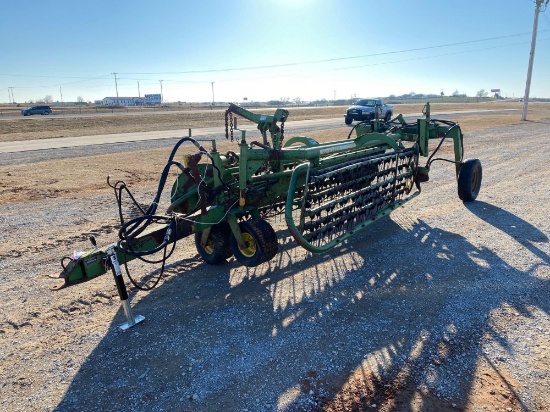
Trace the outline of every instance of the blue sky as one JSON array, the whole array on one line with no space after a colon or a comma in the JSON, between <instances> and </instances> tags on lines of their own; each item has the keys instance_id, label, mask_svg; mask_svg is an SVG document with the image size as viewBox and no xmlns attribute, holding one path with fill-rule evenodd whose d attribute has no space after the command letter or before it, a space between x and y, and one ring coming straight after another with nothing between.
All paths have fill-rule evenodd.
<instances>
[{"instance_id":1,"label":"blue sky","mask_svg":"<svg viewBox=\"0 0 550 412\"><path fill-rule=\"evenodd\" d=\"M88 101L116 95L113 72L117 72L119 96L138 96L138 81L141 94L160 93L160 79L165 101L212 101L212 81L215 101L269 100L284 97L306 100L397 95L411 92L452 94L455 90L472 96L480 89L500 88L503 96L518 97L524 95L535 7L533 0L377 0L223 0L180 1L120 0L21 2L3 0L0 52L0 102L10 101L8 88L12 87L14 100L21 103L51 95L54 100L75 101L79 95ZM540 15L531 97L550 97L550 10Z\"/></svg>"}]
</instances>

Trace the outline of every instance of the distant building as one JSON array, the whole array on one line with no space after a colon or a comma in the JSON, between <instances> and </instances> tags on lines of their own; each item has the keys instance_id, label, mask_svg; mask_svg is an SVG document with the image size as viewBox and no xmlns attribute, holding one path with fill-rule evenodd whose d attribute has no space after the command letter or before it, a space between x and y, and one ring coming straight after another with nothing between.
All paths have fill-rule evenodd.
<instances>
[{"instance_id":1,"label":"distant building","mask_svg":"<svg viewBox=\"0 0 550 412\"><path fill-rule=\"evenodd\" d=\"M150 105L160 105L161 103L161 94L146 94L144 95L145 99L145 104Z\"/></svg>"},{"instance_id":2,"label":"distant building","mask_svg":"<svg viewBox=\"0 0 550 412\"><path fill-rule=\"evenodd\" d=\"M118 105L123 106L132 106L155 105L161 105L161 94L147 94L142 97L106 97L101 100L96 100L95 104L101 105L114 106Z\"/></svg>"},{"instance_id":3,"label":"distant building","mask_svg":"<svg viewBox=\"0 0 550 412\"><path fill-rule=\"evenodd\" d=\"M95 102L101 105L116 106L114 105L129 106L138 106L143 105L143 99L136 97L106 97L101 100Z\"/></svg>"}]
</instances>

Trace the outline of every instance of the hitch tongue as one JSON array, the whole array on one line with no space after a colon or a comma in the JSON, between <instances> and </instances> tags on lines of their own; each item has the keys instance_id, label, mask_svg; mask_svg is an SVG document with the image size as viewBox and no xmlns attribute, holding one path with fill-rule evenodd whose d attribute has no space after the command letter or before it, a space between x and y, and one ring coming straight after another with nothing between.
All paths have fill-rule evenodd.
<instances>
[{"instance_id":1,"label":"hitch tongue","mask_svg":"<svg viewBox=\"0 0 550 412\"><path fill-rule=\"evenodd\" d=\"M111 263L111 267L121 302L127 321L120 326L121 330L126 330L146 319L141 315L137 315L134 317L128 300L128 296L125 284L123 279L121 269L116 254L114 245L111 245L106 251L107 256Z\"/></svg>"}]
</instances>

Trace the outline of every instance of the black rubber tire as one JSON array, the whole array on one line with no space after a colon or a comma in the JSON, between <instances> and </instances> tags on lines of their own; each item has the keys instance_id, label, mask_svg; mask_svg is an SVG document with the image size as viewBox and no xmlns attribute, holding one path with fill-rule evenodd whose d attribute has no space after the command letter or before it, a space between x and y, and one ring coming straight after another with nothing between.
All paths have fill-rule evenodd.
<instances>
[{"instance_id":1,"label":"black rubber tire","mask_svg":"<svg viewBox=\"0 0 550 412\"><path fill-rule=\"evenodd\" d=\"M348 125L352 124L353 120L351 117L347 116L345 116L345 124Z\"/></svg>"},{"instance_id":2,"label":"black rubber tire","mask_svg":"<svg viewBox=\"0 0 550 412\"><path fill-rule=\"evenodd\" d=\"M204 248L201 244L202 231L195 232L195 242L197 250L204 262L211 265L215 265L223 263L232 255L229 238L230 238L231 230L229 224L226 222L222 222L212 227L206 246Z\"/></svg>"},{"instance_id":3,"label":"black rubber tire","mask_svg":"<svg viewBox=\"0 0 550 412\"><path fill-rule=\"evenodd\" d=\"M480 190L482 179L482 169L481 162L477 159L471 159L464 162L460 168L458 180L458 194L460 199L464 202L473 202L477 197Z\"/></svg>"},{"instance_id":4,"label":"black rubber tire","mask_svg":"<svg viewBox=\"0 0 550 412\"><path fill-rule=\"evenodd\" d=\"M387 123L391 120L392 114L391 112L387 112L384 118L384 122Z\"/></svg>"},{"instance_id":5,"label":"black rubber tire","mask_svg":"<svg viewBox=\"0 0 550 412\"><path fill-rule=\"evenodd\" d=\"M276 233L270 224L266 221L262 219L251 219L253 220L244 221L239 224L240 229L247 246L244 250L239 249L238 243L232 233L230 237L230 243L231 249L236 259L242 264L248 267L254 267L270 260L277 254L278 248L278 243Z\"/></svg>"}]
</instances>

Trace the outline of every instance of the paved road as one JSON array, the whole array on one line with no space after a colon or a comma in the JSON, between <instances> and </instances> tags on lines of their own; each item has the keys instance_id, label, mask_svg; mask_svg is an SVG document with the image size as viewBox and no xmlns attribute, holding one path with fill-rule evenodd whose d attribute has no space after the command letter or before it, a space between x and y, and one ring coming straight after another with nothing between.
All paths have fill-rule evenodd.
<instances>
[{"instance_id":1,"label":"paved road","mask_svg":"<svg viewBox=\"0 0 550 412\"><path fill-rule=\"evenodd\" d=\"M56 118L69 118L92 117L133 116L170 114L185 113L184 114L210 112L208 109L189 109L175 110L145 109L142 111L135 109L128 111L121 109L117 109L111 112L95 112L87 110L85 113L65 113L58 111L54 108L52 115L41 115L23 116L17 113L8 115L5 113L0 113L0 120L37 121L47 119L52 117ZM214 109L212 112L224 112L226 109Z\"/></svg>"},{"instance_id":2,"label":"paved road","mask_svg":"<svg viewBox=\"0 0 550 412\"><path fill-rule=\"evenodd\" d=\"M96 135L32 140L22 141L4 142L0 143L0 153L9 153L29 151L49 149L73 147L96 145L127 142L136 142L149 140L168 139L189 136L189 129L179 129L181 130L158 131ZM332 119L308 120L289 122L285 123L287 130L292 129L299 129L312 126L325 126L329 128L332 126L343 126L343 122L342 118L334 118ZM202 137L222 135L225 136L225 127L212 127L192 129L191 132L193 137ZM248 132L256 130L255 125L240 127ZM240 138L239 132L235 131L234 138Z\"/></svg>"},{"instance_id":3,"label":"paved road","mask_svg":"<svg viewBox=\"0 0 550 412\"><path fill-rule=\"evenodd\" d=\"M183 113L185 114L211 112L216 113L223 113L228 107L218 108L211 110L207 108L193 108L165 110L156 108L146 108L114 109L110 112L104 111L110 109L103 109L99 108L100 112L96 112L90 109L85 109L85 113L73 113L79 109L65 109L66 113L54 107L51 115L42 115L22 116L19 111L15 112L11 111L8 112L0 110L0 120L18 120L23 121L44 120L52 117L57 118L97 117L98 116L104 117L121 116L136 116L151 115L172 114ZM272 107L244 106L247 109L254 110L277 109ZM314 110L318 107L300 107L300 109L307 109ZM341 107L344 112L345 108L342 106L323 106L326 107Z\"/></svg>"},{"instance_id":4,"label":"paved road","mask_svg":"<svg viewBox=\"0 0 550 412\"><path fill-rule=\"evenodd\" d=\"M174 139L189 136L189 129L144 132L82 136L7 142L0 142L0 157L0 162L11 153L17 153L66 148L77 148L85 146L99 146L107 144L112 144L134 142L142 142L166 139ZM304 133L322 129L344 127L342 116L337 118L294 121L290 121L285 124L287 135ZM194 138L225 139L225 127L209 127L190 130ZM455 112L440 112L432 114L432 117L437 117L463 115L475 113L481 114L508 111L513 110L517 111L520 109L509 109L505 110L475 110ZM254 125L241 127L248 133L257 129ZM413 113L405 116L407 118L416 118L423 115L419 113ZM240 136L237 130L234 135L237 140Z\"/></svg>"}]
</instances>

